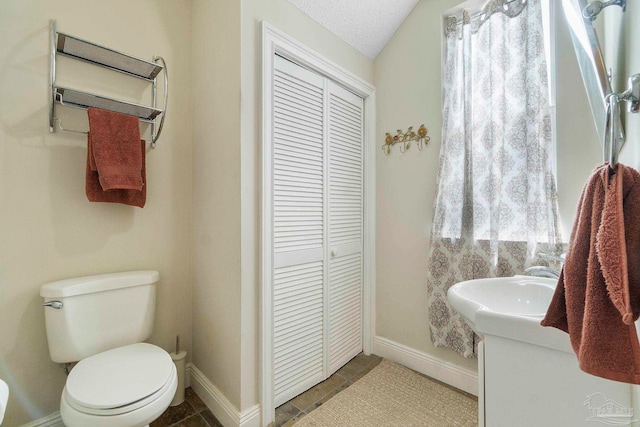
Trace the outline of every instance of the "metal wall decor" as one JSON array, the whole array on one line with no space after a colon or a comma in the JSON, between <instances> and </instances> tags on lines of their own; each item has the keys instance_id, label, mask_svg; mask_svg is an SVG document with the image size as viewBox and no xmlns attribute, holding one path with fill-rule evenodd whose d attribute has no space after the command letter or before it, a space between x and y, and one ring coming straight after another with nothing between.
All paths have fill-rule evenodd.
<instances>
[{"instance_id":1,"label":"metal wall decor","mask_svg":"<svg viewBox=\"0 0 640 427\"><path fill-rule=\"evenodd\" d=\"M417 131L413 131L413 127L409 127L407 131L403 132L398 128L397 133L394 137L390 133L386 133L385 143L382 148L386 155L389 155L391 151L391 147L396 144L400 144L400 152L403 153L410 147L410 141L416 141L416 145L419 150L422 150L423 144L427 145L431 138L427 135L428 131L424 124L421 124Z\"/></svg>"}]
</instances>

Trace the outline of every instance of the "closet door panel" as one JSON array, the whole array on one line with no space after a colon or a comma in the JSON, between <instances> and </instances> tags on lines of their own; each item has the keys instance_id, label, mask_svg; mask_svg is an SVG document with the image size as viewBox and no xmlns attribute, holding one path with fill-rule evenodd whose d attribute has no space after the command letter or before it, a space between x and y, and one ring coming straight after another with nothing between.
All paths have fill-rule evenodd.
<instances>
[{"instance_id":1,"label":"closet door panel","mask_svg":"<svg viewBox=\"0 0 640 427\"><path fill-rule=\"evenodd\" d=\"M273 298L274 404L278 406L325 379L362 350L363 240L363 99L320 76L276 55L273 88L273 152L266 155L272 155L273 233Z\"/></svg>"},{"instance_id":2,"label":"closet door panel","mask_svg":"<svg viewBox=\"0 0 640 427\"><path fill-rule=\"evenodd\" d=\"M321 381L323 377L323 306L323 261L318 261L276 269L274 280L274 374L275 404L278 406Z\"/></svg>"},{"instance_id":3,"label":"closet door panel","mask_svg":"<svg viewBox=\"0 0 640 427\"><path fill-rule=\"evenodd\" d=\"M273 340L274 358L274 398L276 407L324 379L325 280L325 176L324 85L324 78L277 56L275 60L273 111L273 250L274 272L273 278L274 330Z\"/></svg>"},{"instance_id":4,"label":"closet door panel","mask_svg":"<svg viewBox=\"0 0 640 427\"><path fill-rule=\"evenodd\" d=\"M363 225L363 99L330 82L329 87L328 141L329 146L328 161L329 176L328 183L329 191L328 204L329 276L328 280L329 302L328 314L329 320L329 374L334 372L355 356L362 351Z\"/></svg>"}]
</instances>

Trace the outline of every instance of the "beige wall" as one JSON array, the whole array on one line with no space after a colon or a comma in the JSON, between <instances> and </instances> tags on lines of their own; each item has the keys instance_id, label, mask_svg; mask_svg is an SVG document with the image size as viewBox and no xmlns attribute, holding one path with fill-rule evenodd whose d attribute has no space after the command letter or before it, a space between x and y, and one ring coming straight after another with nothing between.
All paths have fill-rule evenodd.
<instances>
[{"instance_id":1,"label":"beige wall","mask_svg":"<svg viewBox=\"0 0 640 427\"><path fill-rule=\"evenodd\" d=\"M304 14L286 0L242 0L242 125L241 129L242 195L242 207L237 215L241 215L242 245L242 369L242 409L246 410L259 401L259 346L259 278L260 228L261 158L260 137L261 63L262 46L260 21L264 20L349 71L369 82L373 82L373 62Z\"/></svg>"},{"instance_id":2,"label":"beige wall","mask_svg":"<svg viewBox=\"0 0 640 427\"><path fill-rule=\"evenodd\" d=\"M573 225L577 204L584 185L593 169L602 162L601 147L586 93L581 77L568 26L565 19L560 2L555 2L557 38L556 72L557 84L556 94L557 174L559 210L564 242L568 242Z\"/></svg>"},{"instance_id":3,"label":"beige wall","mask_svg":"<svg viewBox=\"0 0 640 427\"><path fill-rule=\"evenodd\" d=\"M476 359L465 359L447 349L435 348L430 341L428 327L426 276L426 264L432 218L440 144L441 117L441 17L443 13L457 5L460 0L421 0L375 61L375 82L377 90L377 145L382 147L385 132L395 134L397 129L406 130L410 125L415 128L424 122L432 141L420 152L414 145L403 155L396 146L388 157L381 149L377 150L377 223L376 234L377 242L376 261L377 265L376 334L465 368L476 369Z\"/></svg>"},{"instance_id":4,"label":"beige wall","mask_svg":"<svg viewBox=\"0 0 640 427\"><path fill-rule=\"evenodd\" d=\"M241 333L240 312L241 308L240 221L241 202L240 197L240 2L236 0L192 0L192 68L193 90L193 130L193 327L194 336L193 362L223 393L236 407L240 408L241 374Z\"/></svg>"},{"instance_id":5,"label":"beige wall","mask_svg":"<svg viewBox=\"0 0 640 427\"><path fill-rule=\"evenodd\" d=\"M49 357L39 287L46 282L75 276L141 269L157 269L160 273L154 330L150 341L172 351L175 335L180 333L185 350L191 350L191 174L192 152L191 121L182 119L191 115L190 78L189 74L190 16L189 1L161 0L90 2L79 0L3 0L0 7L0 167L0 377L9 383L11 395L4 426L13 427L58 411L65 374ZM148 199L144 209L112 204L88 203L84 193L86 146L85 136L60 132L48 134L49 18L57 18L59 30L147 59L160 54L167 60L171 78L171 98L165 127L157 149L149 151L147 157ZM151 93L137 80L64 58L60 62L60 82L94 89L98 92L148 103ZM86 113L58 106L57 113L68 127L86 128Z\"/></svg>"}]
</instances>

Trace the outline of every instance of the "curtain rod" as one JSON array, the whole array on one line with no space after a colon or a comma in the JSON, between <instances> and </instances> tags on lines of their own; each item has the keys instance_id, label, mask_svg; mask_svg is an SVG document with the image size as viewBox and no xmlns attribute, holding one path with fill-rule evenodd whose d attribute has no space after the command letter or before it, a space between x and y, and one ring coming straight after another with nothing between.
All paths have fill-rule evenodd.
<instances>
[{"instance_id":1,"label":"curtain rod","mask_svg":"<svg viewBox=\"0 0 640 427\"><path fill-rule=\"evenodd\" d=\"M494 14L500 12L511 18L518 16L526 7L528 0L489 0L480 8L476 12L471 12L467 9L463 9L460 14L449 15L444 17L445 26L445 36L455 32L457 27L474 22L476 30L480 27Z\"/></svg>"},{"instance_id":2,"label":"curtain rod","mask_svg":"<svg viewBox=\"0 0 640 427\"><path fill-rule=\"evenodd\" d=\"M479 19L481 20L480 25L495 13L500 12L505 14L510 17L515 17L522 11L529 0L488 0L483 6L472 12L465 8L458 13L452 14L454 15L445 16L445 20L454 21L456 25L461 25L470 23L472 20Z\"/></svg>"}]
</instances>

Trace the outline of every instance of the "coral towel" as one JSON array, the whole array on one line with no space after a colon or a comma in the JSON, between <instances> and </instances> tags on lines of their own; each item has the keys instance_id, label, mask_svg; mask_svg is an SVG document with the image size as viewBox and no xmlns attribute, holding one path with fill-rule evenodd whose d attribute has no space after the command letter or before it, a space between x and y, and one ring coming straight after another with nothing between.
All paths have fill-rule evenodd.
<instances>
[{"instance_id":1,"label":"coral towel","mask_svg":"<svg viewBox=\"0 0 640 427\"><path fill-rule=\"evenodd\" d=\"M91 169L90 164L91 153L88 149L88 154L86 170L86 194L89 201L96 202L100 202L119 203L143 208L146 201L147 186L146 181L145 155L146 143L144 140L139 140L138 147L140 148L142 156L142 167L141 174L143 182L143 186L141 190L129 190L119 189L104 191L100 184L97 171Z\"/></svg>"},{"instance_id":2,"label":"coral towel","mask_svg":"<svg viewBox=\"0 0 640 427\"><path fill-rule=\"evenodd\" d=\"M614 172L605 164L595 169L582 192L565 263L554 295L542 325L555 327L568 333L582 370L593 375L617 381L640 384L640 345L634 322L640 314L640 173L621 164L617 165Z\"/></svg>"},{"instance_id":3,"label":"coral towel","mask_svg":"<svg viewBox=\"0 0 640 427\"><path fill-rule=\"evenodd\" d=\"M135 117L89 107L88 112L90 131L88 137L88 149L86 179L86 193L89 201L120 203L143 207L146 200L145 167L145 142L140 140L139 119Z\"/></svg>"}]
</instances>

